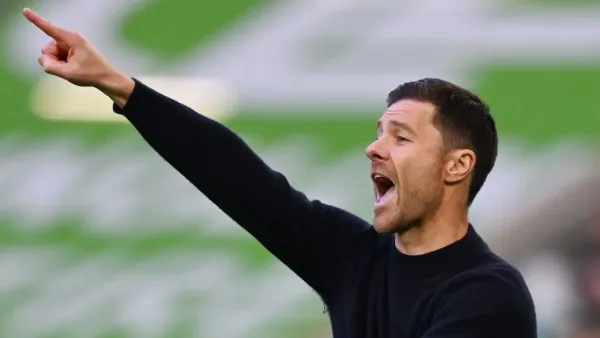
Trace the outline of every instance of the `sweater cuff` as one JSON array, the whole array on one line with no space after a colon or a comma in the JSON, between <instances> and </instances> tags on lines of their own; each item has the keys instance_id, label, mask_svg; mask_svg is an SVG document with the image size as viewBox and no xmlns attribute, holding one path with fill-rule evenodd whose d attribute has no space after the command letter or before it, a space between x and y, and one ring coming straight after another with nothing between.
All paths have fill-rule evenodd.
<instances>
[{"instance_id":1,"label":"sweater cuff","mask_svg":"<svg viewBox=\"0 0 600 338\"><path fill-rule=\"evenodd\" d=\"M145 100L144 97L147 97L147 93L152 90L141 82L135 78L131 78L134 80L135 84L134 88L130 96L125 105L121 109L117 104L113 103L113 112L122 115L126 117L137 111L141 111L139 109L135 109L143 105Z\"/></svg>"}]
</instances>

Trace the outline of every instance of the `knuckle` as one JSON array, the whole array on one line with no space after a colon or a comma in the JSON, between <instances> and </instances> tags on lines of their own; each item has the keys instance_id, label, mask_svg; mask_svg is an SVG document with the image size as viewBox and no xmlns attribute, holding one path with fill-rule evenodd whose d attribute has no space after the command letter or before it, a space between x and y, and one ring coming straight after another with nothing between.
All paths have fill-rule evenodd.
<instances>
[{"instance_id":1,"label":"knuckle","mask_svg":"<svg viewBox=\"0 0 600 338\"><path fill-rule=\"evenodd\" d=\"M85 36L81 32L77 31L73 33L75 34L74 35L78 40L83 41L85 40Z\"/></svg>"}]
</instances>

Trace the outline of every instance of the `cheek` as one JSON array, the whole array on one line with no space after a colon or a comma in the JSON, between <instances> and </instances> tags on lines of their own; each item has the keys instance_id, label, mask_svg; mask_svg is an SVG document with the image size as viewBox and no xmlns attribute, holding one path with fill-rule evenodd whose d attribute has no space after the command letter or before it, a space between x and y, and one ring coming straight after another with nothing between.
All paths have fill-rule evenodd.
<instances>
[{"instance_id":1,"label":"cheek","mask_svg":"<svg viewBox=\"0 0 600 338\"><path fill-rule=\"evenodd\" d=\"M404 190L408 189L413 190L427 190L427 188L435 186L442 181L442 168L440 160L436 157L435 157L422 154L420 155L397 157L395 163L395 168L403 191Z\"/></svg>"}]
</instances>

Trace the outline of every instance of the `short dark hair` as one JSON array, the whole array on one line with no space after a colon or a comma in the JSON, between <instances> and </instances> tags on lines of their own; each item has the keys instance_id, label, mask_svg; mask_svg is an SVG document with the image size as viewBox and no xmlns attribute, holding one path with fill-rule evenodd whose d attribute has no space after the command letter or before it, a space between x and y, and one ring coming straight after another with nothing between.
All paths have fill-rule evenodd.
<instances>
[{"instance_id":1,"label":"short dark hair","mask_svg":"<svg viewBox=\"0 0 600 338\"><path fill-rule=\"evenodd\" d=\"M468 196L468 206L472 203L495 164L498 148L498 137L495 123L490 113L489 106L475 94L450 82L435 78L426 78L402 84L389 93L387 100L388 107L403 99L409 99L433 104L436 108L436 114L433 122L442 134L446 149L471 149L477 157Z\"/></svg>"}]
</instances>

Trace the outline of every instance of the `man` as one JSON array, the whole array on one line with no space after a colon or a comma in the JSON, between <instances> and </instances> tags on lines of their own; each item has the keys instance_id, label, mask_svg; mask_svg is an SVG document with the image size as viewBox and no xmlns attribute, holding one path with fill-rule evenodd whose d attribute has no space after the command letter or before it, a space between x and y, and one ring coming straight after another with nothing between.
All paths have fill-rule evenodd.
<instances>
[{"instance_id":1,"label":"man","mask_svg":"<svg viewBox=\"0 0 600 338\"><path fill-rule=\"evenodd\" d=\"M327 305L335 337L377 338L528 338L536 336L535 311L529 292L521 276L514 268L492 253L467 220L467 210L494 165L497 149L497 137L494 124L486 106L479 98L465 90L441 80L427 79L402 85L389 94L389 106L378 123L377 138L366 150L371 162L376 201L373 226L348 212L310 199L291 187L283 175L270 169L240 138L227 128L160 94L117 70L82 36L54 25L26 8L23 15L54 40L42 50L39 63L47 73L63 78L78 86L94 86L113 100L115 112L124 115L155 150L229 216L248 231L317 292Z\"/></svg>"}]
</instances>

